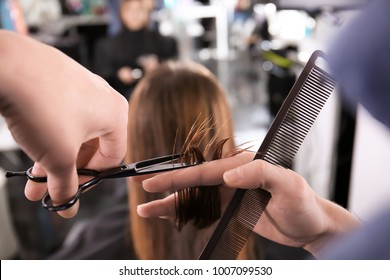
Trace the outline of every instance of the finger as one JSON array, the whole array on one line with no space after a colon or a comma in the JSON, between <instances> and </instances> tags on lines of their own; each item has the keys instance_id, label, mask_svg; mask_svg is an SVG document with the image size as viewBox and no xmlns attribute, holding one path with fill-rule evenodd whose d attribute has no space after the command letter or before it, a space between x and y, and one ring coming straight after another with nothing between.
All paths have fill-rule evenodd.
<instances>
[{"instance_id":1,"label":"finger","mask_svg":"<svg viewBox=\"0 0 390 280\"><path fill-rule=\"evenodd\" d=\"M190 167L182 170L178 170L157 175L150 179L143 181L143 187L146 191L155 192L172 191L195 186L206 186L219 185L223 183L223 176L224 172L231 169L244 164L253 159L253 153L248 152L244 152L233 157L208 162L194 167Z\"/></svg>"},{"instance_id":2,"label":"finger","mask_svg":"<svg viewBox=\"0 0 390 280\"><path fill-rule=\"evenodd\" d=\"M143 204L137 206L137 212L139 216L146 218L154 217L167 218L171 219L176 217L176 205L175 196L176 195L172 194L160 200L156 200ZM223 205L221 205L221 208L224 209L226 208L226 204L230 201L234 193L235 192L221 192L221 198Z\"/></svg>"},{"instance_id":3,"label":"finger","mask_svg":"<svg viewBox=\"0 0 390 280\"><path fill-rule=\"evenodd\" d=\"M40 200L48 191L54 205L59 205L69 201L71 199L72 199L77 191L78 183L77 172L75 178L73 178L74 174L70 174L70 176L64 176L62 171L58 176L56 173L47 173L40 163L35 163L32 170L32 175L42 177L47 177L47 183L40 183L29 180L27 181L25 191L25 195L29 200L36 201ZM61 216L66 217L72 217L76 214L78 209L78 205L74 205L71 209L59 212L58 212Z\"/></svg>"},{"instance_id":4,"label":"finger","mask_svg":"<svg viewBox=\"0 0 390 280\"><path fill-rule=\"evenodd\" d=\"M137 211L138 215L145 218L156 217L163 217L165 218L169 217L174 218L176 214L175 205L175 199L174 194L171 194L163 199L157 200L156 200L143 204L137 206Z\"/></svg>"},{"instance_id":5,"label":"finger","mask_svg":"<svg viewBox=\"0 0 390 280\"><path fill-rule=\"evenodd\" d=\"M131 181L135 184L141 186L143 181L144 181L157 175L155 174L147 174L145 175L139 175L132 177L128 177L130 181Z\"/></svg>"},{"instance_id":6,"label":"finger","mask_svg":"<svg viewBox=\"0 0 390 280\"><path fill-rule=\"evenodd\" d=\"M78 177L75 165L74 167L68 169L64 168L56 172L48 173L47 175L48 179L47 183L48 191L52 201L53 205L60 205L65 203L69 201L74 197L78 190ZM74 217L78 211L79 203L77 203L69 209L63 211L59 211L58 214L66 218Z\"/></svg>"},{"instance_id":7,"label":"finger","mask_svg":"<svg viewBox=\"0 0 390 280\"><path fill-rule=\"evenodd\" d=\"M31 180L27 180L26 185L24 190L26 198L32 201L36 201L41 199L47 191L47 183L38 183ZM47 174L43 167L38 163L35 163L31 171L34 176L45 177L47 176Z\"/></svg>"}]
</instances>

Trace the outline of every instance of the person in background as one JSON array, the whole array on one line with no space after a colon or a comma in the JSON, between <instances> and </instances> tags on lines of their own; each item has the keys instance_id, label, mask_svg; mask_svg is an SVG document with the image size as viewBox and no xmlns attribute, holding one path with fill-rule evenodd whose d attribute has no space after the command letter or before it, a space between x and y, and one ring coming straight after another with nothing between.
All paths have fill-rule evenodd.
<instances>
[{"instance_id":1,"label":"person in background","mask_svg":"<svg viewBox=\"0 0 390 280\"><path fill-rule=\"evenodd\" d=\"M182 150L194 124L203 124L202 128L206 131L198 143L201 151L211 142L211 150L215 149L218 141L229 137L223 148L223 155L234 149L233 130L230 110L224 92L216 78L209 70L199 64L191 62L177 62L169 61L163 63L160 67L149 73L138 83L129 101L128 151L124 161L128 163L160 156L168 155ZM50 259L127 259L131 258L142 259L197 259L211 234L215 224L205 229L197 229L190 224L185 225L179 233L174 224L168 220L140 218L136 212L136 205L158 198L155 194L146 193L140 185L140 179L134 178L128 180L128 199L121 204L98 215L76 234L77 238L63 246L59 251L52 255ZM258 243L252 238L240 257L244 259L261 258L262 252Z\"/></svg>"},{"instance_id":2,"label":"person in background","mask_svg":"<svg viewBox=\"0 0 390 280\"><path fill-rule=\"evenodd\" d=\"M238 0L234 8L234 21L239 21L244 22L250 18L252 16L253 12L253 5L251 0Z\"/></svg>"},{"instance_id":3,"label":"person in background","mask_svg":"<svg viewBox=\"0 0 390 280\"><path fill-rule=\"evenodd\" d=\"M161 192L202 185L223 184L228 188L262 188L270 192L272 197L265 211L254 228L254 232L281 244L303 248L319 259L390 259L389 237L390 233L390 207L388 206L374 218L363 225L359 219L345 209L334 203L321 197L312 190L303 177L293 171L276 166L261 160L252 160L254 155L250 153L243 153L234 157L211 162L198 166L156 176L143 182L144 189L151 192ZM377 119L390 129L390 81L388 77L390 70L390 39L387 35L390 30L390 2L385 0L369 1L365 8L336 39L328 55L329 66L341 89L344 98L351 104L360 103ZM168 197L138 206L138 214L143 217L175 216L172 195ZM361 34L368 34L364 39Z\"/></svg>"},{"instance_id":4,"label":"person in background","mask_svg":"<svg viewBox=\"0 0 390 280\"><path fill-rule=\"evenodd\" d=\"M35 201L41 199L47 190L56 205L66 201L76 193L79 184L76 168L104 169L119 164L123 159L126 151L127 101L101 78L95 75L56 49L34 40L24 35L20 35L10 31L0 30L0 60L5 67L0 71L0 111L5 120L14 138L20 147L35 163L32 171L34 175L48 177L48 183L35 183L30 180L26 183L25 194L28 199ZM78 205L69 209L58 213L64 217L72 217L77 213Z\"/></svg>"},{"instance_id":5,"label":"person in background","mask_svg":"<svg viewBox=\"0 0 390 280\"><path fill-rule=\"evenodd\" d=\"M146 73L157 67L162 61L170 59L176 59L178 55L177 41L171 37L165 37L161 35L156 31L150 29L150 5L149 1L133 0L121 0L119 11L119 15L123 26L120 32L116 35L104 38L97 42L95 50L94 68L94 72L105 79L118 91L128 99L138 80Z\"/></svg>"},{"instance_id":6,"label":"person in background","mask_svg":"<svg viewBox=\"0 0 390 280\"><path fill-rule=\"evenodd\" d=\"M121 31L122 26L118 11L119 11L120 3L121 0L108 0L107 5L108 12L110 16L110 18L108 28L108 35L111 36L115 35ZM162 0L144 0L146 8L148 8L151 12L162 9L164 6L164 1ZM151 26L152 30L157 30L158 25L157 22L156 22L152 20L150 23L150 28Z\"/></svg>"},{"instance_id":7,"label":"person in background","mask_svg":"<svg viewBox=\"0 0 390 280\"><path fill-rule=\"evenodd\" d=\"M23 34L27 35L29 32L24 15L24 12L22 7L20 4L19 0L0 0L0 29L11 30Z\"/></svg>"},{"instance_id":8,"label":"person in background","mask_svg":"<svg viewBox=\"0 0 390 280\"><path fill-rule=\"evenodd\" d=\"M121 30L122 25L118 13L120 5L120 0L108 0L107 3L107 10L109 15L109 19L108 28L107 32L109 36L113 36L119 33Z\"/></svg>"}]
</instances>

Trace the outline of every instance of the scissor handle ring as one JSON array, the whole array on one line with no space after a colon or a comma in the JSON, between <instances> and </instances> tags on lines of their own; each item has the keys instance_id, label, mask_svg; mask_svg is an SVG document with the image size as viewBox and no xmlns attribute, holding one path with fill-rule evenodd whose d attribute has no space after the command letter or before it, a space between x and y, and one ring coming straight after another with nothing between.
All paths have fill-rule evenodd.
<instances>
[{"instance_id":1,"label":"scissor handle ring","mask_svg":"<svg viewBox=\"0 0 390 280\"><path fill-rule=\"evenodd\" d=\"M69 201L63 204L59 205L53 205L49 193L46 193L42 199L42 207L50 211L62 211L68 209L74 205L79 199L82 193L88 188L92 185L93 185L99 182L101 180L97 180L96 177L80 185L79 186L78 190L74 197ZM78 169L78 174L81 175L92 176L96 176L100 173L98 171L87 169ZM44 179L48 179L45 177L35 177L32 179L29 176L28 171L31 174L31 169L33 168L28 169L30 170L27 170L26 175L29 179L34 180L39 179L39 180ZM41 182L46 182L47 180L43 181L38 181Z\"/></svg>"},{"instance_id":2,"label":"scissor handle ring","mask_svg":"<svg viewBox=\"0 0 390 280\"><path fill-rule=\"evenodd\" d=\"M33 167L30 167L26 172L25 174L28 179L34 182L37 182L42 183L47 182L47 177L45 176L34 176L32 173L32 171Z\"/></svg>"},{"instance_id":3,"label":"scissor handle ring","mask_svg":"<svg viewBox=\"0 0 390 280\"><path fill-rule=\"evenodd\" d=\"M79 189L74 197L69 201L63 204L59 205L53 205L52 202L51 198L49 194L50 193L46 193L42 199L42 207L43 207L48 210L57 212L58 211L62 211L68 209L74 205L79 199L82 192Z\"/></svg>"}]
</instances>

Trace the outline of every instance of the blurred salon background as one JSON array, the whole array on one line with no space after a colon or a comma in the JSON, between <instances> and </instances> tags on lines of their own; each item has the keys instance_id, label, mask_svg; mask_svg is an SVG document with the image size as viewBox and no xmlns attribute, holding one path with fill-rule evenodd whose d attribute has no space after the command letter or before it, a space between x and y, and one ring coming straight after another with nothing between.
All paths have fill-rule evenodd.
<instances>
[{"instance_id":1,"label":"blurred salon background","mask_svg":"<svg viewBox=\"0 0 390 280\"><path fill-rule=\"evenodd\" d=\"M141 0L148 7L146 19L137 27L138 12L131 16L130 10L119 13L120 0L0 0L0 27L6 29L25 34L57 48L89 69L103 77L126 98L130 98L132 90L139 80L148 72L156 68L162 61L171 59L195 61L205 66L215 74L225 90L232 112L236 142L257 150L281 104L313 51L319 49L326 52L338 31L356 15L365 4L366 0L220 0L199 1L191 0ZM385 168L389 166L390 146L379 139L390 139L386 131L361 108L347 109L340 98L338 87L323 110L300 150L294 161L293 169L302 174L317 192L354 212L364 220L383 204L389 191L384 185ZM5 180L4 170L25 170L33 164L13 140L4 121L0 118L0 259L47 259L78 234L78 228L88 225L88 221L100 212L127 201L126 184L124 180L115 180L102 183L84 196L78 215L72 219L64 219L42 208L39 202L30 202L24 196L25 179ZM301 249L285 247L261 238L264 259L301 259L311 257ZM146 29L152 33L147 41L139 40L138 28ZM376 174L381 174L382 181L375 182ZM374 53L372 59L380 59L380 55Z\"/></svg>"}]
</instances>

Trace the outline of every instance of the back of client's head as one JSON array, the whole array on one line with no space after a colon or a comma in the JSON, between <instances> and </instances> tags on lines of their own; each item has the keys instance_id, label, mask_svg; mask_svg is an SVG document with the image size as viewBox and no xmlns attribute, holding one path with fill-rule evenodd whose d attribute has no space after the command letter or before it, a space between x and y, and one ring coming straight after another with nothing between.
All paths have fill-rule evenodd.
<instances>
[{"instance_id":1,"label":"back of client's head","mask_svg":"<svg viewBox=\"0 0 390 280\"><path fill-rule=\"evenodd\" d=\"M188 136L195 123L203 129L202 138L196 143L202 152L208 145L210 150L216 149L216 145L224 139L230 138L224 145L222 155L234 149L232 124L231 115L224 91L213 74L204 67L195 63L185 62L166 62L157 69L144 77L136 88L130 100L129 114L128 145L127 163L155 157L181 152L185 145ZM136 181L129 181L130 220L133 245L139 259L193 259L197 258L208 239L215 225L204 229L196 229L191 225L186 225L179 232L171 221L160 219L142 219L135 213L136 205L159 198L167 194L158 194L146 193Z\"/></svg>"}]
</instances>

